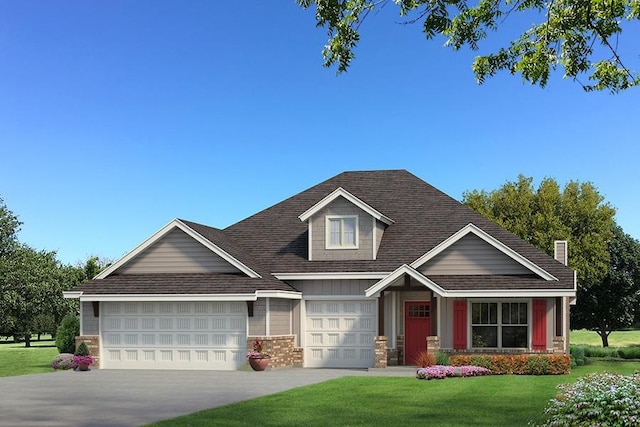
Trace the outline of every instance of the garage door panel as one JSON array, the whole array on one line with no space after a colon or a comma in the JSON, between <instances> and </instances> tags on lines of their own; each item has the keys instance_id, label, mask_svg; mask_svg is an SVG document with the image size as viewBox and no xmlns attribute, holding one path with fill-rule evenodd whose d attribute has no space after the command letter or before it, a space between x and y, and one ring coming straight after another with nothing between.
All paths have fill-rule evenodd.
<instances>
[{"instance_id":1,"label":"garage door panel","mask_svg":"<svg viewBox=\"0 0 640 427\"><path fill-rule=\"evenodd\" d=\"M360 368L373 366L374 360L374 339L376 331L375 301L307 301L307 305L305 341L305 366L312 367L345 367Z\"/></svg>"},{"instance_id":2,"label":"garage door panel","mask_svg":"<svg viewBox=\"0 0 640 427\"><path fill-rule=\"evenodd\" d=\"M158 302L112 303L105 303L102 334L103 340L103 364L104 368L137 369L212 369L223 370L236 369L245 364L244 355L246 348L246 304L233 302Z\"/></svg>"}]
</instances>

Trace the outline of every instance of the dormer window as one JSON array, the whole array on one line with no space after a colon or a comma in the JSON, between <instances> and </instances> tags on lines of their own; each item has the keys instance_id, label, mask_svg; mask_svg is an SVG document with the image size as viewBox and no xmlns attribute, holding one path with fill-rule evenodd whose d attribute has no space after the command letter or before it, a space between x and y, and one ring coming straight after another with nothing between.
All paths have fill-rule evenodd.
<instances>
[{"instance_id":1,"label":"dormer window","mask_svg":"<svg viewBox=\"0 0 640 427\"><path fill-rule=\"evenodd\" d=\"M326 241L326 249L358 249L358 216L353 215L351 216L326 216L326 228L327 232Z\"/></svg>"}]
</instances>

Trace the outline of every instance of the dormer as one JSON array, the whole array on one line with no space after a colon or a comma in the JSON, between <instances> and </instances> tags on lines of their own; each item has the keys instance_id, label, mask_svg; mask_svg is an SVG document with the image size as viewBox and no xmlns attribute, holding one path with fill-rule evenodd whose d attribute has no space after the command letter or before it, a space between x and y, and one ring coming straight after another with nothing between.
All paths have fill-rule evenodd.
<instances>
[{"instance_id":1,"label":"dormer","mask_svg":"<svg viewBox=\"0 0 640 427\"><path fill-rule=\"evenodd\" d=\"M299 216L300 220L308 223L308 244L309 260L319 261L354 260L375 260L385 228L394 221L344 189L339 187Z\"/></svg>"}]
</instances>

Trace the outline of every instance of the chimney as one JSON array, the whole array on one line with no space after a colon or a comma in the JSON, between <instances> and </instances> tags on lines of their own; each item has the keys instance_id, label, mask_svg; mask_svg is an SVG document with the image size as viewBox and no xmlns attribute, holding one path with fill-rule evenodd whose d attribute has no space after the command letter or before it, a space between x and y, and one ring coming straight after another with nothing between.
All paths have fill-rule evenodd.
<instances>
[{"instance_id":1,"label":"chimney","mask_svg":"<svg viewBox=\"0 0 640 427\"><path fill-rule=\"evenodd\" d=\"M558 240L554 242L554 258L558 261L565 265L569 264L568 263L568 244L566 240Z\"/></svg>"}]
</instances>

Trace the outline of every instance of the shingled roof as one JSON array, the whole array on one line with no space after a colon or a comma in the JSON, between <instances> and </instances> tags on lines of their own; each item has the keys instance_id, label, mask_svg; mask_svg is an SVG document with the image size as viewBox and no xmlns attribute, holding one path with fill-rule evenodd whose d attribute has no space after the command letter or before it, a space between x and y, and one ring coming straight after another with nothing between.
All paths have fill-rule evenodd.
<instances>
[{"instance_id":1,"label":"shingled roof","mask_svg":"<svg viewBox=\"0 0 640 427\"><path fill-rule=\"evenodd\" d=\"M495 289L574 289L574 273L571 269L405 170L344 172L270 207L222 230L180 219L184 224L258 273L260 278L216 274L198 275L179 275L180 280L173 280L167 275L149 275L130 277L113 275L101 280L99 291L94 280L75 289L93 293L233 293L265 289L295 291L293 287L276 279L273 275L293 273L391 272L403 264L410 264L452 235L471 223L555 277L559 281L546 281L538 277L492 276L438 276L434 281L451 290L478 288ZM299 216L339 187L394 221L386 229L375 260L363 261L308 261L308 224L300 220Z\"/></svg>"}]
</instances>

